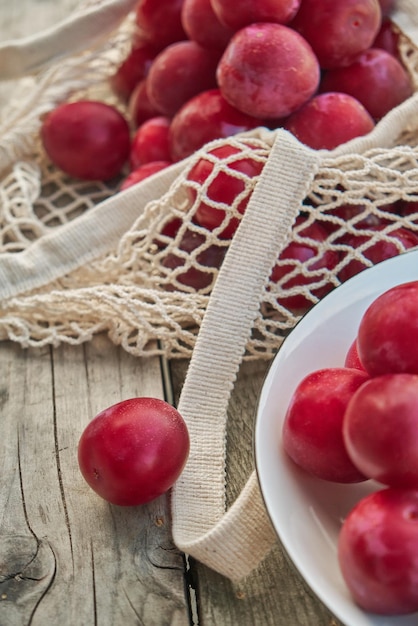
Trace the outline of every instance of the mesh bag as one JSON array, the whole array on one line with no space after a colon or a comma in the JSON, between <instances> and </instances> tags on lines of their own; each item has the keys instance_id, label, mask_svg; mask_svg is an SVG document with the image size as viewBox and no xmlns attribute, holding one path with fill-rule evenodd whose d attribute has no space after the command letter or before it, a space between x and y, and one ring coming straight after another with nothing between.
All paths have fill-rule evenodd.
<instances>
[{"instance_id":1,"label":"mesh bag","mask_svg":"<svg viewBox=\"0 0 418 626\"><path fill-rule=\"evenodd\" d=\"M263 128L208 144L196 153L124 192L118 192L118 180L103 184L74 181L50 165L38 141L42 115L63 100L97 97L124 109L113 97L106 81L127 52L133 29L132 2L95 2L86 3L62 26L51 33L42 54L35 58L26 49L13 48L12 63L2 72L12 93L10 103L1 111L0 142L0 338L16 340L23 346L86 342L97 332L107 332L111 340L136 356L192 357L178 407L188 423L192 443L190 459L173 492L173 535L177 546L232 579L247 575L273 543L274 535L264 509L254 472L237 501L225 513L225 444L228 401L242 359L271 359L287 334L306 310L350 275L373 264L376 252L385 246L394 256L418 245L418 47L418 11L412 1L400 0L394 18L400 29L400 52L414 84L414 95L383 118L369 135L352 141L332 151L314 151L301 144L288 131ZM62 58L66 42L64 34L76 25L85 24L77 50ZM212 231L199 226L194 216L209 210L218 217ZM305 243L312 253L305 262L291 256L290 247ZM112 35L105 42L89 24L96 23L99 13ZM12 74L26 75L17 81Z\"/></svg>"}]
</instances>

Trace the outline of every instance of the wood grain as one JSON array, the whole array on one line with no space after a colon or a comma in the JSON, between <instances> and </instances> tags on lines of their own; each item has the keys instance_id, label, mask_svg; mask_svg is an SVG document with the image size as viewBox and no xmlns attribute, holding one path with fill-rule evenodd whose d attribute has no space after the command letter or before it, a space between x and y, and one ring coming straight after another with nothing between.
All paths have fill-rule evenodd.
<instances>
[{"instance_id":1,"label":"wood grain","mask_svg":"<svg viewBox=\"0 0 418 626\"><path fill-rule=\"evenodd\" d=\"M76 452L78 439L87 422L100 410L122 399L141 395L164 396L159 359L137 360L112 345L106 337L98 336L90 344L79 347L63 346L56 349L23 350L12 343L2 344L0 349L1 415L2 434L0 445L0 624L5 626L58 624L79 625L98 624L112 626L119 624L174 625L189 624L189 605L184 583L185 561L171 541L168 497L163 497L146 506L129 508L111 506L94 494L84 482L78 470Z\"/></svg>"}]
</instances>

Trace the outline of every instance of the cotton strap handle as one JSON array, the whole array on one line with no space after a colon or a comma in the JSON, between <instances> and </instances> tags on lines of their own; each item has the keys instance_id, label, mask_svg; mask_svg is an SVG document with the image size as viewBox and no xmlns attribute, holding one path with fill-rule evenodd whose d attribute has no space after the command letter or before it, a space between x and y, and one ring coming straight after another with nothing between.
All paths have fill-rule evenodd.
<instances>
[{"instance_id":1,"label":"cotton strap handle","mask_svg":"<svg viewBox=\"0 0 418 626\"><path fill-rule=\"evenodd\" d=\"M231 507L226 511L225 478L227 413L230 396L260 305L263 290L279 253L285 245L293 224L315 176L320 168L326 168L330 158L334 166L340 157L391 145L417 116L418 92L386 115L367 136L357 138L332 150L312 151L284 130L277 130L270 154L239 227L230 245L211 295L193 352L178 406L188 425L192 443L189 460L172 493L173 538L178 548L231 580L239 580L250 574L259 564L275 542L276 537L265 507L255 471L251 473L243 490ZM418 12L413 0L399 0L397 18L403 18L403 11L412 18L405 25L405 30L413 41L418 41Z\"/></svg>"},{"instance_id":2,"label":"cotton strap handle","mask_svg":"<svg viewBox=\"0 0 418 626\"><path fill-rule=\"evenodd\" d=\"M183 473L173 490L172 504L174 541L180 549L231 579L239 579L246 575L255 567L271 546L275 537L261 497L255 473L251 475L242 493L229 510L225 513L225 451L227 412L230 395L255 319L259 312L262 291L280 251L288 239L294 222L320 163L320 154L303 146L287 131L278 131L272 150L223 263L211 296L193 353L178 407L188 425L191 437L191 448L189 460Z\"/></svg>"}]
</instances>

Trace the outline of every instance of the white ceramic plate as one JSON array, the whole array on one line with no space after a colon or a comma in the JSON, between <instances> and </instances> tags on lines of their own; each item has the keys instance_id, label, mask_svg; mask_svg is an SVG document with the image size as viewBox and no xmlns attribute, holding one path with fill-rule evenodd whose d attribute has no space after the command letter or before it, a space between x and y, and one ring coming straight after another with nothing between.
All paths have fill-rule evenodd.
<instances>
[{"instance_id":1,"label":"white ceramic plate","mask_svg":"<svg viewBox=\"0 0 418 626\"><path fill-rule=\"evenodd\" d=\"M264 383L259 402L255 430L255 453L257 469L262 492L270 517L281 541L298 570L315 593L346 626L418 626L418 614L395 617L382 617L366 613L358 608L352 600L342 578L337 561L337 539L342 520L359 499L378 487L370 481L353 485L340 485L310 477L288 460L281 447L281 427L288 404L295 388L301 379L311 371L324 367L343 365L346 353L356 334L361 317L368 306L377 296L393 286L418 278L418 251L411 251L386 261L364 271L337 288L309 311L286 338L274 360Z\"/></svg>"}]
</instances>

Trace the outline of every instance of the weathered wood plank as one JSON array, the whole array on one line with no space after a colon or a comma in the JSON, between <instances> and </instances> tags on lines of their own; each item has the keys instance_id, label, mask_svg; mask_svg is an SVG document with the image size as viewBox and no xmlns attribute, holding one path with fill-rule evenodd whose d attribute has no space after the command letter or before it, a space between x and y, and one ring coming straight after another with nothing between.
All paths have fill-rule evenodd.
<instances>
[{"instance_id":1,"label":"weathered wood plank","mask_svg":"<svg viewBox=\"0 0 418 626\"><path fill-rule=\"evenodd\" d=\"M71 626L133 624L186 626L189 622L189 609L184 578L184 556L177 551L171 541L168 497L164 497L144 507L124 508L110 506L91 492L79 474L76 457L78 439L87 421L102 409L124 398L140 395L164 396L159 359L138 360L115 348L105 337L97 337L90 345L78 347L63 346L57 349L22 350L9 342L0 346L0 399L2 436L0 442L0 626L61 624ZM29 35L58 22L79 4L79 0L21 0L17 3L0 0L0 40Z\"/></svg>"},{"instance_id":2,"label":"weathered wood plank","mask_svg":"<svg viewBox=\"0 0 418 626\"><path fill-rule=\"evenodd\" d=\"M197 597L200 626L211 626L215 624L225 626L253 626L258 623L267 626L311 626L318 624L322 626L339 626L339 622L313 594L290 562L279 541L270 554L246 580L235 584L199 563L192 561L191 566ZM241 490L253 466L253 428L257 401L269 363L265 362L246 362L241 367L231 399L228 418L227 465L228 484L227 498L231 503ZM187 361L172 363L172 376L174 395L177 402L187 368Z\"/></svg>"},{"instance_id":3,"label":"weathered wood plank","mask_svg":"<svg viewBox=\"0 0 418 626\"><path fill-rule=\"evenodd\" d=\"M2 626L61 624L70 626L97 624L105 626L142 624L157 626L189 624L189 611L184 582L184 560L171 541L168 497L163 497L143 507L126 508L111 506L94 494L85 483L78 470L76 450L79 437L87 422L101 409L120 400L139 395L164 396L158 359L138 360L112 345L106 337L98 336L88 345L79 347L63 346L57 349L21 350L19 346L7 343L0 346L1 414L2 436L0 444L0 622Z\"/></svg>"},{"instance_id":4,"label":"weathered wood plank","mask_svg":"<svg viewBox=\"0 0 418 626\"><path fill-rule=\"evenodd\" d=\"M47 463L36 468L37 445L34 446L30 455L25 462L24 453L29 433L25 419L25 406L31 395L35 410L39 410L40 402L36 395L40 392L44 394L43 403L45 410L51 405L52 391L50 371L47 364L49 354L44 350L38 354L38 375L35 388L28 388L26 357L13 359L16 350L15 346L3 345L0 352L0 368L2 385L0 457L1 461L0 480L0 599L0 624L28 624L38 603L47 591L55 575L56 569L56 559L48 541L41 533L38 538L33 532L26 508L24 476L26 470L32 473L37 469L37 479L41 484L45 484L45 476L48 472L48 462L53 456L53 431L48 438L40 427L39 435L43 440L44 451L50 451L52 446L52 454L46 453ZM42 497L37 502L42 503Z\"/></svg>"}]
</instances>

